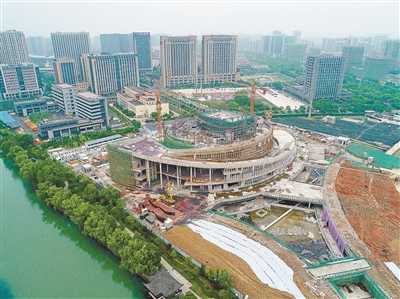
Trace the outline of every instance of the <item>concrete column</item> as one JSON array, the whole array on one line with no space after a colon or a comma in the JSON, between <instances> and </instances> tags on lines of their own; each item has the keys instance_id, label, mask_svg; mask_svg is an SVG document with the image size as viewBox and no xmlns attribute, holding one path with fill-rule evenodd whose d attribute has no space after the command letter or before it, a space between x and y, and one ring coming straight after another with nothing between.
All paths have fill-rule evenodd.
<instances>
[{"instance_id":1,"label":"concrete column","mask_svg":"<svg viewBox=\"0 0 400 299\"><path fill-rule=\"evenodd\" d=\"M150 173L149 160L146 160L146 176L148 184L149 188L151 184L150 183Z\"/></svg>"},{"instance_id":2,"label":"concrete column","mask_svg":"<svg viewBox=\"0 0 400 299\"><path fill-rule=\"evenodd\" d=\"M211 183L212 179L212 170L210 167L209 172L209 180Z\"/></svg>"},{"instance_id":3,"label":"concrete column","mask_svg":"<svg viewBox=\"0 0 400 299\"><path fill-rule=\"evenodd\" d=\"M162 180L162 163L161 162L159 163L160 167L160 183L161 189L163 187Z\"/></svg>"},{"instance_id":4,"label":"concrete column","mask_svg":"<svg viewBox=\"0 0 400 299\"><path fill-rule=\"evenodd\" d=\"M177 172L176 170L177 178L177 190L180 190L180 181L179 176L180 170L180 166L177 166L176 168Z\"/></svg>"},{"instance_id":5,"label":"concrete column","mask_svg":"<svg viewBox=\"0 0 400 299\"><path fill-rule=\"evenodd\" d=\"M192 172L193 168L191 166L190 168L190 182L192 182Z\"/></svg>"}]
</instances>

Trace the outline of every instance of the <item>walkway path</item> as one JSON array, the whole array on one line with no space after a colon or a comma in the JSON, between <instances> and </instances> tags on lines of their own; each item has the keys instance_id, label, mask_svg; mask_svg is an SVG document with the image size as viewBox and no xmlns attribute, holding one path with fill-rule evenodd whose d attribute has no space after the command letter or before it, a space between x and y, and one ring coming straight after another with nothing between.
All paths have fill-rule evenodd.
<instances>
[{"instance_id":1,"label":"walkway path","mask_svg":"<svg viewBox=\"0 0 400 299\"><path fill-rule=\"evenodd\" d=\"M179 282L183 284L182 290L183 294L184 294L189 291L191 291L190 288L192 285L192 284L171 266L165 259L161 257L161 263L165 268L169 274L173 277ZM196 298L201 299L197 294L193 293L196 297Z\"/></svg>"}]
</instances>

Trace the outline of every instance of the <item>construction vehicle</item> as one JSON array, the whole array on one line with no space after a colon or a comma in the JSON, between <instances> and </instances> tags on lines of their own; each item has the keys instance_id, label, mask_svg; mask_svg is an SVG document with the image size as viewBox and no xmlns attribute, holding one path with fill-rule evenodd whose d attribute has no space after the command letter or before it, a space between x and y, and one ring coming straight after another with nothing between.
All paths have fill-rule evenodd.
<instances>
[{"instance_id":1,"label":"construction vehicle","mask_svg":"<svg viewBox=\"0 0 400 299\"><path fill-rule=\"evenodd\" d=\"M167 202L167 200L170 204L174 204L175 203L175 199L174 201L172 194L172 189L171 184L169 181L167 185L168 186L169 198L167 195L163 194L160 195L159 199Z\"/></svg>"}]
</instances>

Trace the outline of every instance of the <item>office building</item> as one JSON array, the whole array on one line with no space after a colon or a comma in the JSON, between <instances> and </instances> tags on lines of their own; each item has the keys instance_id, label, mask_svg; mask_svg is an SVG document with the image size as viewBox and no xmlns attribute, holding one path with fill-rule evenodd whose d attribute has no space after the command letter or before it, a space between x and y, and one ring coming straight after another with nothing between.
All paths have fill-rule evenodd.
<instances>
[{"instance_id":1,"label":"office building","mask_svg":"<svg viewBox=\"0 0 400 299\"><path fill-rule=\"evenodd\" d=\"M5 64L0 65L0 88L1 96L2 100L10 100L28 98L40 95L42 94L42 84L39 69L36 65L29 63L24 63L18 66L3 65Z\"/></svg>"},{"instance_id":2,"label":"office building","mask_svg":"<svg viewBox=\"0 0 400 299\"><path fill-rule=\"evenodd\" d=\"M305 66L305 76L303 90L305 99L309 102L319 99L338 99L341 94L344 76L345 64L345 60L342 56L324 55L318 56L308 56Z\"/></svg>"},{"instance_id":3,"label":"office building","mask_svg":"<svg viewBox=\"0 0 400 299\"><path fill-rule=\"evenodd\" d=\"M388 40L384 42L383 47L383 53L382 53L384 57L388 57L390 58L390 62L389 71L399 71L400 69L400 52L399 54L400 48L400 40L396 39L398 40Z\"/></svg>"},{"instance_id":4,"label":"office building","mask_svg":"<svg viewBox=\"0 0 400 299\"><path fill-rule=\"evenodd\" d=\"M388 75L391 63L391 58L387 57L365 57L363 70L362 73L362 78L367 78L382 81L380 80L384 80L387 75Z\"/></svg>"},{"instance_id":5,"label":"office building","mask_svg":"<svg viewBox=\"0 0 400 299\"><path fill-rule=\"evenodd\" d=\"M161 81L162 87L186 84L197 84L197 36L161 36L160 40L161 62L161 68L162 74Z\"/></svg>"},{"instance_id":6,"label":"office building","mask_svg":"<svg viewBox=\"0 0 400 299\"><path fill-rule=\"evenodd\" d=\"M131 34L123 34L115 33L113 34L100 34L101 52L104 53L112 54L117 53L129 53L134 52L133 42Z\"/></svg>"},{"instance_id":7,"label":"office building","mask_svg":"<svg viewBox=\"0 0 400 299\"><path fill-rule=\"evenodd\" d=\"M345 72L351 71L352 68L361 68L363 64L364 53L365 49L364 47L354 47L344 46L343 49L342 55L344 58L346 62L346 67Z\"/></svg>"},{"instance_id":8,"label":"office building","mask_svg":"<svg viewBox=\"0 0 400 299\"><path fill-rule=\"evenodd\" d=\"M67 58L74 59L76 63L79 63L81 55L87 53L91 53L91 46L90 37L88 32L56 32L51 34L51 36L53 47L55 59L62 58ZM79 75L83 78L83 71L81 65L78 65Z\"/></svg>"},{"instance_id":9,"label":"office building","mask_svg":"<svg viewBox=\"0 0 400 299\"><path fill-rule=\"evenodd\" d=\"M78 81L78 71L75 60L74 59L64 58L60 58L53 61L53 65L54 73L56 84L60 84L64 83L72 85L76 85Z\"/></svg>"},{"instance_id":10,"label":"office building","mask_svg":"<svg viewBox=\"0 0 400 299\"><path fill-rule=\"evenodd\" d=\"M87 119L94 122L101 121L101 126L105 127L109 125L109 120L108 113L107 102L106 98L98 95L91 92L82 92L73 94L74 98L75 106L76 116L81 119Z\"/></svg>"},{"instance_id":11,"label":"office building","mask_svg":"<svg viewBox=\"0 0 400 299\"><path fill-rule=\"evenodd\" d=\"M0 64L12 65L14 66L29 62L29 58L27 46L24 33L20 31L12 30L9 30L0 32Z\"/></svg>"},{"instance_id":12,"label":"office building","mask_svg":"<svg viewBox=\"0 0 400 299\"><path fill-rule=\"evenodd\" d=\"M65 84L53 84L52 87L52 97L55 102L61 111L66 115L72 115L76 113L76 108L74 96L78 91L76 87L71 85Z\"/></svg>"},{"instance_id":13,"label":"office building","mask_svg":"<svg viewBox=\"0 0 400 299\"><path fill-rule=\"evenodd\" d=\"M59 110L58 106L57 105L54 101L50 101L48 97L41 97L41 98L33 100L23 101L15 101L14 104L14 110L17 115L26 117L32 114L46 112L53 113Z\"/></svg>"},{"instance_id":14,"label":"office building","mask_svg":"<svg viewBox=\"0 0 400 299\"><path fill-rule=\"evenodd\" d=\"M97 94L105 95L114 93L123 89L124 86L140 86L139 78L138 63L137 55L133 53L120 53L118 54L91 54L82 56L82 60L84 64L84 75L90 85L92 91Z\"/></svg>"},{"instance_id":15,"label":"office building","mask_svg":"<svg viewBox=\"0 0 400 299\"><path fill-rule=\"evenodd\" d=\"M237 50L237 35L208 35L202 37L202 72L204 76L204 83L210 83L231 81L236 82L239 78L239 74L236 70Z\"/></svg>"},{"instance_id":16,"label":"office building","mask_svg":"<svg viewBox=\"0 0 400 299\"><path fill-rule=\"evenodd\" d=\"M151 39L150 32L134 32L132 33L133 45L133 51L138 57L139 72L142 73L147 73L152 72L152 60Z\"/></svg>"}]
</instances>

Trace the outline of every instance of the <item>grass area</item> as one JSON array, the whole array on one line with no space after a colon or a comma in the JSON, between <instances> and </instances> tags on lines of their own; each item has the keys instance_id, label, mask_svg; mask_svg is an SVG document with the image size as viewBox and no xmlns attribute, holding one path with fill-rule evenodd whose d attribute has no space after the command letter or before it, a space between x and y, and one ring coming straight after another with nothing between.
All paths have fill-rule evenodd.
<instances>
[{"instance_id":1,"label":"grass area","mask_svg":"<svg viewBox=\"0 0 400 299\"><path fill-rule=\"evenodd\" d=\"M54 116L50 113L45 112L43 113L37 113L29 115L29 117L32 122L37 123L43 120L44 119L50 119Z\"/></svg>"},{"instance_id":2,"label":"grass area","mask_svg":"<svg viewBox=\"0 0 400 299\"><path fill-rule=\"evenodd\" d=\"M117 117L119 118L122 125L126 125L128 123L126 119L123 117L122 112L117 111L113 106L109 105L108 106L108 110L109 116Z\"/></svg>"},{"instance_id":3,"label":"grass area","mask_svg":"<svg viewBox=\"0 0 400 299\"><path fill-rule=\"evenodd\" d=\"M399 135L400 131L396 125L384 123L378 123L367 121L362 122L364 123L354 123L337 119L335 124L328 124L321 120L323 118L314 118L310 119L304 118L275 118L274 122L287 125L331 135L336 136L344 136L365 142L380 142L389 146L392 146L400 140Z\"/></svg>"}]
</instances>

